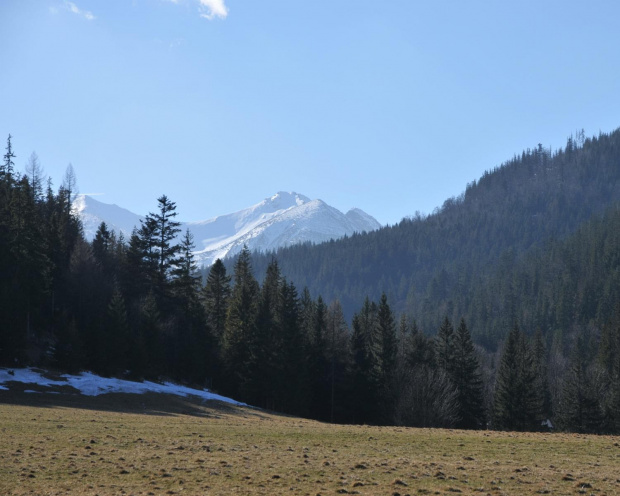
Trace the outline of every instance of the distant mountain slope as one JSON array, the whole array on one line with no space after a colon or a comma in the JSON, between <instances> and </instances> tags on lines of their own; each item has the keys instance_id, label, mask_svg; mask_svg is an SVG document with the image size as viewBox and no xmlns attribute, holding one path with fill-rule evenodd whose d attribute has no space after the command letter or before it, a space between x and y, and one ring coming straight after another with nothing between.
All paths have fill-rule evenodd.
<instances>
[{"instance_id":1,"label":"distant mountain slope","mask_svg":"<svg viewBox=\"0 0 620 496\"><path fill-rule=\"evenodd\" d=\"M183 223L183 231L187 228L193 233L196 250L195 254L198 262L209 266L218 258L224 258L238 253L245 243L252 251L266 251L305 242L318 243L335 239L358 232L372 231L382 226L371 216L359 209L353 209L345 214L319 200L313 200L294 192L279 192L274 195L246 209L236 212L202 221ZM114 205L108 205L82 195L76 201L74 207L76 212L82 220L86 238L92 240L101 221L105 221L112 230L124 232L126 238L130 235L134 226L138 226L142 217Z\"/></svg>"},{"instance_id":2,"label":"distant mountain slope","mask_svg":"<svg viewBox=\"0 0 620 496\"><path fill-rule=\"evenodd\" d=\"M283 274L298 287L307 286L314 297L320 294L327 300L340 299L348 318L357 310L366 296L377 301L384 291L397 311L408 311L423 329L431 332L446 314L455 320L465 315L474 333L487 327L488 317L482 308L476 316L467 314L466 298L474 283L484 282L486 275L503 264L507 267L530 250L552 239L562 239L574 232L580 225L620 201L620 129L608 135L604 134L591 138L569 139L566 148L555 152L539 147L524 152L470 184L461 196L449 199L432 215L403 219L399 224L368 233L313 247L299 246L278 249L275 253ZM254 256L254 267L260 280L272 254ZM507 327L513 315L507 313L504 317Z\"/></svg>"},{"instance_id":3,"label":"distant mountain slope","mask_svg":"<svg viewBox=\"0 0 620 496\"><path fill-rule=\"evenodd\" d=\"M118 234L122 232L126 239L128 239L134 227L140 225L140 221L143 217L118 206L114 204L109 204L103 203L87 195L78 195L73 204L73 210L81 219L84 231L85 238L89 241L93 239L99 226L103 220L107 223L108 229L113 230Z\"/></svg>"}]
</instances>

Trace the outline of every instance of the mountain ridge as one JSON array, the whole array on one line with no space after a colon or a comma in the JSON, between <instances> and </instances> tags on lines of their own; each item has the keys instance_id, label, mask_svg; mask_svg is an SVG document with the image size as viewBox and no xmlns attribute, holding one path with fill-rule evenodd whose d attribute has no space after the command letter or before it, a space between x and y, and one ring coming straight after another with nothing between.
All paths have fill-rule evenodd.
<instances>
[{"instance_id":1,"label":"mountain ridge","mask_svg":"<svg viewBox=\"0 0 620 496\"><path fill-rule=\"evenodd\" d=\"M354 208L344 213L319 199L313 200L295 192L286 192L280 191L251 206L233 213L220 215L199 221L183 222L181 226L182 230L189 229L193 236L196 248L194 253L197 261L207 266L211 265L216 259L236 255L245 244L250 250L262 252L306 242L319 243L335 239L358 232L372 231L381 227L375 218L358 208ZM104 220L110 229L123 233L126 239L130 236L134 226L139 227L140 220L145 218L116 205L105 204L85 195L79 195L74 204L74 211L83 222L85 239L92 240L100 223Z\"/></svg>"}]
</instances>

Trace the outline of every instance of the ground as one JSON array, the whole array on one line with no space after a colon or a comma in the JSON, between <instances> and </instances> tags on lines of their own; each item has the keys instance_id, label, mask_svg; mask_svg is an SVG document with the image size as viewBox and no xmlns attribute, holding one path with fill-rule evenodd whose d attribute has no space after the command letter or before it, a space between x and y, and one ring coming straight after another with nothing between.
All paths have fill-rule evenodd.
<instances>
[{"instance_id":1,"label":"ground","mask_svg":"<svg viewBox=\"0 0 620 496\"><path fill-rule=\"evenodd\" d=\"M88 397L72 394L27 393L0 390L0 495L50 494L221 495L277 494L306 495L360 494L364 495L465 494L539 494L568 495L585 494L606 495L620 494L620 437L449 430L333 425L268 413L244 407L157 394L138 395L116 394Z\"/></svg>"}]
</instances>

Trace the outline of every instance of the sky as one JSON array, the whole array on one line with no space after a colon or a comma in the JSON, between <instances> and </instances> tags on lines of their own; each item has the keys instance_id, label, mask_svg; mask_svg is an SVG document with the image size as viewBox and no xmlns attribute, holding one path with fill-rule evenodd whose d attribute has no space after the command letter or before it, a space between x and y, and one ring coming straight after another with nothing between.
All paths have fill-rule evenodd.
<instances>
[{"instance_id":1,"label":"sky","mask_svg":"<svg viewBox=\"0 0 620 496\"><path fill-rule=\"evenodd\" d=\"M620 1L543 1L281 0L0 0L0 140L11 134L16 166L22 171L33 151L57 188L69 163L74 168L80 193L97 195L98 201L117 204L141 215L157 210L157 198L164 194L176 203L180 221L196 221L239 210L281 191L295 191L341 209L359 207L388 225L416 212L430 213L450 197L460 195L468 183L529 147L563 147L571 133L584 129L587 137L620 128Z\"/></svg>"}]
</instances>

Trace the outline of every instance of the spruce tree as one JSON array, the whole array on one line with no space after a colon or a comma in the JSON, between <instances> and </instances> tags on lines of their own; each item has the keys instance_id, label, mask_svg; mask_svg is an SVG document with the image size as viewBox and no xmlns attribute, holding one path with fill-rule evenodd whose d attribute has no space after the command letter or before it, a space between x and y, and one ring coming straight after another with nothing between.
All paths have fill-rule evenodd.
<instances>
[{"instance_id":1,"label":"spruce tree","mask_svg":"<svg viewBox=\"0 0 620 496\"><path fill-rule=\"evenodd\" d=\"M535 382L533 386L536 390L537 400L541 407L541 420L546 423L547 420L551 419L553 415L551 394L549 386L548 373L548 357L542 333L539 328L534 336L533 353L533 357L535 373Z\"/></svg>"},{"instance_id":2,"label":"spruce tree","mask_svg":"<svg viewBox=\"0 0 620 496\"><path fill-rule=\"evenodd\" d=\"M275 402L277 407L282 411L299 415L305 412L305 407L307 392L306 376L303 357L304 353L303 339L300 326L299 300L296 288L293 284L283 280L280 288L275 318L276 328L279 335L278 341L281 345L280 354L277 360L277 376Z\"/></svg>"},{"instance_id":3,"label":"spruce tree","mask_svg":"<svg viewBox=\"0 0 620 496\"><path fill-rule=\"evenodd\" d=\"M325 420L329 419L330 405L330 368L327 353L327 308L321 296L319 296L314 307L314 314L310 331L307 354L310 397L311 398L310 415L314 418Z\"/></svg>"},{"instance_id":4,"label":"spruce tree","mask_svg":"<svg viewBox=\"0 0 620 496\"><path fill-rule=\"evenodd\" d=\"M340 422L346 414L346 407L344 399L347 383L347 371L350 365L349 331L343 313L339 300L335 300L329 306L327 310L327 342L328 350L327 355L329 360L330 374L330 411L329 420L333 423L337 418Z\"/></svg>"},{"instance_id":5,"label":"spruce tree","mask_svg":"<svg viewBox=\"0 0 620 496\"><path fill-rule=\"evenodd\" d=\"M391 415L395 399L397 394L395 388L395 381L398 347L394 316L388 303L385 293L383 293L377 309L377 329L380 340L381 388L382 417L386 422Z\"/></svg>"},{"instance_id":6,"label":"spruce tree","mask_svg":"<svg viewBox=\"0 0 620 496\"><path fill-rule=\"evenodd\" d=\"M210 268L206 283L201 294L202 300L206 315L209 328L216 338L217 342L220 342L224 333L228 304L231 293L230 283L232 278L227 275L225 264L218 258Z\"/></svg>"},{"instance_id":7,"label":"spruce tree","mask_svg":"<svg viewBox=\"0 0 620 496\"><path fill-rule=\"evenodd\" d=\"M380 339L377 326L377 305L367 297L360 312L355 315L353 319L351 342L352 364L352 391L351 406L353 410L354 420L361 423L379 423L381 407L380 398L381 374Z\"/></svg>"},{"instance_id":8,"label":"spruce tree","mask_svg":"<svg viewBox=\"0 0 620 496\"><path fill-rule=\"evenodd\" d=\"M452 372L450 377L457 390L458 420L457 427L467 429L476 429L484 427L485 419L483 385L478 362L472 340L464 319L461 320L454 337L454 354L451 368Z\"/></svg>"},{"instance_id":9,"label":"spruce tree","mask_svg":"<svg viewBox=\"0 0 620 496\"><path fill-rule=\"evenodd\" d=\"M102 221L99 225L92 243L92 251L96 259L104 270L108 269L110 261L110 254L112 238L112 233L109 231L106 223Z\"/></svg>"},{"instance_id":10,"label":"spruce tree","mask_svg":"<svg viewBox=\"0 0 620 496\"><path fill-rule=\"evenodd\" d=\"M442 324L439 329L435 342L435 358L437 366L441 369L447 372L449 376L452 375L452 367L454 355L454 330L452 324L446 315Z\"/></svg>"},{"instance_id":11,"label":"spruce tree","mask_svg":"<svg viewBox=\"0 0 620 496\"><path fill-rule=\"evenodd\" d=\"M141 226L138 232L139 240L136 250L140 253L143 267L151 281L151 287L155 289L159 297L168 295L169 283L172 270L178 265L178 255L182 247L174 242L177 235L180 231L180 222L174 220L177 215L175 203L169 200L166 195L162 195L158 200L158 212L149 214L141 222Z\"/></svg>"},{"instance_id":12,"label":"spruce tree","mask_svg":"<svg viewBox=\"0 0 620 496\"><path fill-rule=\"evenodd\" d=\"M4 162L0 166L0 184L4 184L9 187L12 183L14 178L14 164L13 160L16 156L13 152L12 143L11 141L12 137L9 133L7 140L6 152L4 156Z\"/></svg>"},{"instance_id":13,"label":"spruce tree","mask_svg":"<svg viewBox=\"0 0 620 496\"><path fill-rule=\"evenodd\" d=\"M201 283L201 278L195 261L193 252L195 248L191 232L187 229L180 245L180 255L171 272L173 293L187 311L192 310L194 313L199 300L199 294Z\"/></svg>"},{"instance_id":14,"label":"spruce tree","mask_svg":"<svg viewBox=\"0 0 620 496\"><path fill-rule=\"evenodd\" d=\"M282 357L282 337L276 321L276 314L279 301L279 295L283 280L276 260L272 259L268 267L260 292L255 331L250 342L250 360L248 366L247 388L254 404L271 409L275 409L275 399L277 395L277 385L279 373L279 361Z\"/></svg>"},{"instance_id":15,"label":"spruce tree","mask_svg":"<svg viewBox=\"0 0 620 496\"><path fill-rule=\"evenodd\" d=\"M259 299L259 286L252 272L251 259L249 250L244 246L235 264L234 271L234 278L235 282L231 296L223 342L223 358L226 374L225 378L227 389L231 395L240 394L244 399L249 395L248 385L251 380L249 366L251 362L254 343L256 336L256 323Z\"/></svg>"},{"instance_id":16,"label":"spruce tree","mask_svg":"<svg viewBox=\"0 0 620 496\"><path fill-rule=\"evenodd\" d=\"M584 433L600 433L603 425L603 415L602 406L600 402L601 392L589 372L587 361L587 355L586 344L583 336L579 336L571 355L570 366L564 379L560 407L558 414L561 427L570 431Z\"/></svg>"},{"instance_id":17,"label":"spruce tree","mask_svg":"<svg viewBox=\"0 0 620 496\"><path fill-rule=\"evenodd\" d=\"M411 329L409 333L405 350L405 362L411 369L421 365L424 365L432 368L436 366L435 351L436 347L434 341L427 337L419 328L415 320L411 324Z\"/></svg>"},{"instance_id":18,"label":"spruce tree","mask_svg":"<svg viewBox=\"0 0 620 496\"><path fill-rule=\"evenodd\" d=\"M534 385L536 375L532 355L525 337L516 324L509 334L506 341L497 373L494 400L493 422L494 428L502 430L539 430L541 423L541 406Z\"/></svg>"}]
</instances>

